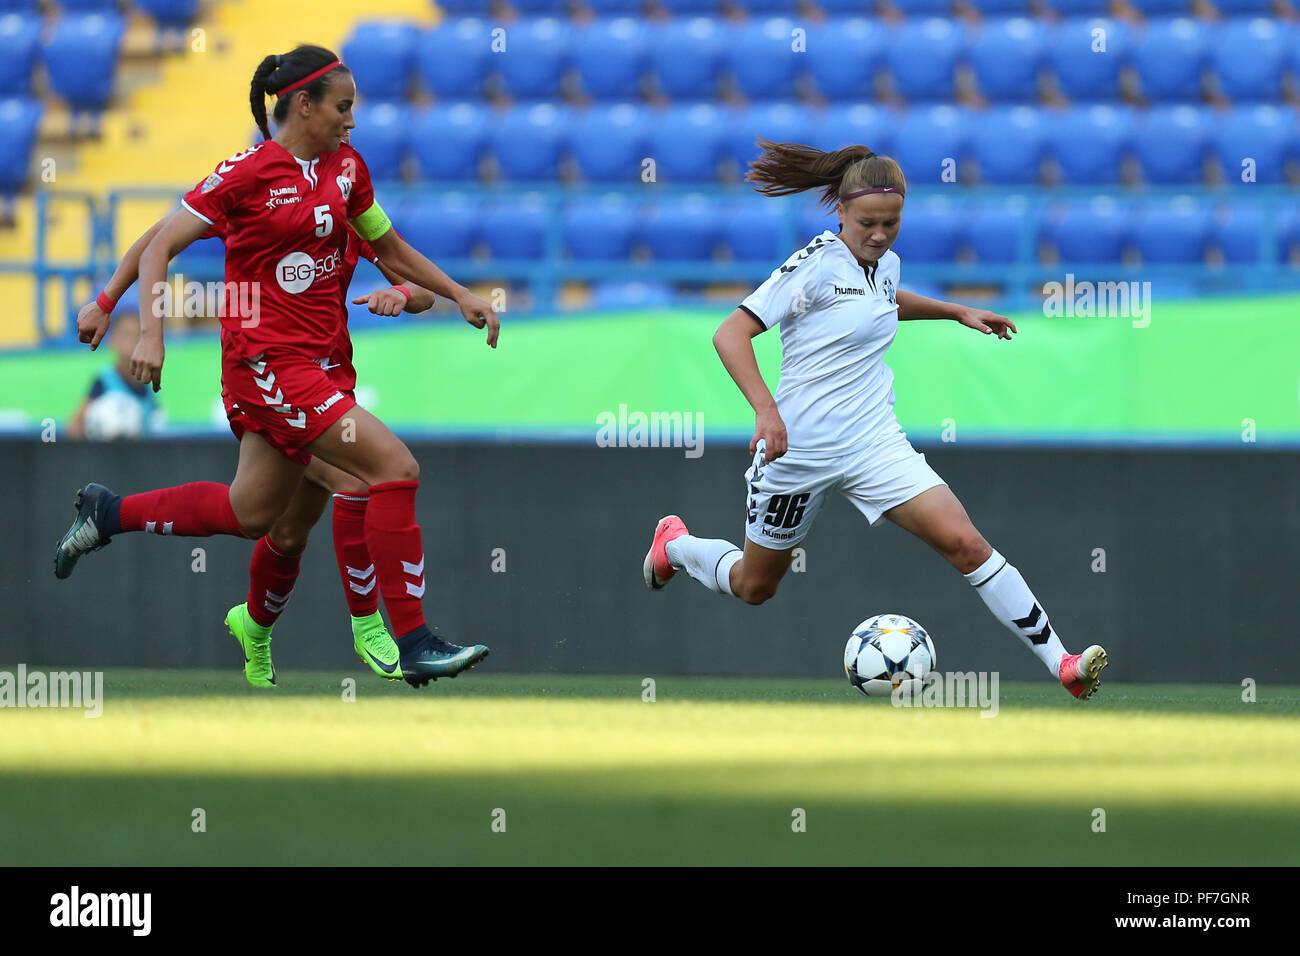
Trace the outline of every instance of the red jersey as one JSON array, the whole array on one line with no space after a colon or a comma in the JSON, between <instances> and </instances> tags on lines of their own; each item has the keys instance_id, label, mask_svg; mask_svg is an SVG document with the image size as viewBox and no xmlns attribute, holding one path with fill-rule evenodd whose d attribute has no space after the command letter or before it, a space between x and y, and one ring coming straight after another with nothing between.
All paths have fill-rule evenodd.
<instances>
[{"instance_id":1,"label":"red jersey","mask_svg":"<svg viewBox=\"0 0 1300 956\"><path fill-rule=\"evenodd\" d=\"M346 389L355 387L355 372L352 368L353 349L347 325L348 313L348 290L359 259L364 258L373 263L378 263L378 257L369 243L359 237L349 224L340 280L341 296L340 304L342 311L338 334L329 356L331 368L337 360L350 374L343 376L345 382L350 376L352 384L345 384ZM227 233L227 222L223 216L213 220L200 239L217 238L225 242Z\"/></svg>"},{"instance_id":2,"label":"red jersey","mask_svg":"<svg viewBox=\"0 0 1300 956\"><path fill-rule=\"evenodd\" d=\"M214 172L182 198L182 205L211 225L224 221L226 256L225 279L229 289L240 289L231 283L256 283L256 315L242 315L232 307L223 318L223 346L248 357L270 347L286 347L311 356L327 356L345 331L343 302L352 272L344 267L351 245L349 223L373 206L374 196L368 170L359 153L348 144L312 160L300 160L273 141L261 142L219 164ZM228 305L250 300L248 293L228 294Z\"/></svg>"}]
</instances>

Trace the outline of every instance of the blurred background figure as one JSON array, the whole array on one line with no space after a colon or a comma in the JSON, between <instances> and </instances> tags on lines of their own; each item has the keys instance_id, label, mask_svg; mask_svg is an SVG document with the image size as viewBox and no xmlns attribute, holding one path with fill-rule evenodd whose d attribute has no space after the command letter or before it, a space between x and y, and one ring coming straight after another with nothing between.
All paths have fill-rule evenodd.
<instances>
[{"instance_id":1,"label":"blurred background figure","mask_svg":"<svg viewBox=\"0 0 1300 956\"><path fill-rule=\"evenodd\" d=\"M151 387L134 381L129 376L130 357L139 338L139 322L129 309L119 309L107 341L114 363L102 368L91 384L86 396L69 422L68 432L72 437L103 441L135 438L155 430L161 422L162 413Z\"/></svg>"}]
</instances>

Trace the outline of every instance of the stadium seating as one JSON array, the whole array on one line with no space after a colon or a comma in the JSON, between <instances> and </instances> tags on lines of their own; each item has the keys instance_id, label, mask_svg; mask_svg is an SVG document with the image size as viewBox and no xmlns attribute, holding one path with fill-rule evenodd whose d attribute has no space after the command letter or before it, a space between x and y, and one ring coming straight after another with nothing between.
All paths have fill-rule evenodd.
<instances>
[{"instance_id":1,"label":"stadium seating","mask_svg":"<svg viewBox=\"0 0 1300 956\"><path fill-rule=\"evenodd\" d=\"M198 11L198 0L135 0L136 4L145 12L149 14L161 25L173 27L185 27L193 21Z\"/></svg>"},{"instance_id":2,"label":"stadium seating","mask_svg":"<svg viewBox=\"0 0 1300 956\"><path fill-rule=\"evenodd\" d=\"M971 121L971 146L973 157L978 164L980 182L996 184L1033 184L1039 182L1041 165L1045 152L1046 135L1038 111L1028 107L1018 107L993 109L980 114Z\"/></svg>"},{"instance_id":3,"label":"stadium seating","mask_svg":"<svg viewBox=\"0 0 1300 956\"><path fill-rule=\"evenodd\" d=\"M672 183L716 181L719 160L721 156L723 112L711 104L675 105L653 114L651 131L648 140L648 154L656 162L656 181Z\"/></svg>"},{"instance_id":4,"label":"stadium seating","mask_svg":"<svg viewBox=\"0 0 1300 956\"><path fill-rule=\"evenodd\" d=\"M1276 98L1280 92L1282 72L1287 48L1287 30L1272 19L1253 18L1246 20L1233 20L1216 30L1214 42L1211 47L1211 59L1224 95L1233 100L1262 100Z\"/></svg>"},{"instance_id":5,"label":"stadium seating","mask_svg":"<svg viewBox=\"0 0 1300 956\"><path fill-rule=\"evenodd\" d=\"M578 198L566 203L562 212L562 228L566 253L573 259L598 261L625 260L630 256L636 235L636 220L637 206L625 197L615 194Z\"/></svg>"},{"instance_id":6,"label":"stadium seating","mask_svg":"<svg viewBox=\"0 0 1300 956\"><path fill-rule=\"evenodd\" d=\"M806 144L829 151L853 144L865 145L879 155L892 155L894 151L894 132L902 117L895 111L867 104L838 104L818 115L810 117L811 126Z\"/></svg>"},{"instance_id":7,"label":"stadium seating","mask_svg":"<svg viewBox=\"0 0 1300 956\"><path fill-rule=\"evenodd\" d=\"M945 197L931 197L921 202L909 202L905 219L893 248L903 259L914 262L947 262L953 260L960 243L962 227L962 216L960 206Z\"/></svg>"},{"instance_id":8,"label":"stadium seating","mask_svg":"<svg viewBox=\"0 0 1300 956\"><path fill-rule=\"evenodd\" d=\"M13 13L0 15L0 96L25 96L30 94L33 68L38 59L42 23L39 18Z\"/></svg>"},{"instance_id":9,"label":"stadium seating","mask_svg":"<svg viewBox=\"0 0 1300 956\"><path fill-rule=\"evenodd\" d=\"M478 178L480 160L486 147L490 110L480 103L455 102L438 104L415 112L411 134L411 145L421 178L427 181L470 181Z\"/></svg>"},{"instance_id":10,"label":"stadium seating","mask_svg":"<svg viewBox=\"0 0 1300 956\"><path fill-rule=\"evenodd\" d=\"M480 234L491 256L495 259L540 259L545 251L548 220L546 208L541 195L512 193L507 199L491 204L485 209L480 210Z\"/></svg>"},{"instance_id":11,"label":"stadium seating","mask_svg":"<svg viewBox=\"0 0 1300 956\"><path fill-rule=\"evenodd\" d=\"M582 89L587 95L599 99L633 98L638 94L642 75L646 68L646 35L640 24L634 19L626 17L600 21L576 30L572 51L573 63L579 77Z\"/></svg>"},{"instance_id":12,"label":"stadium seating","mask_svg":"<svg viewBox=\"0 0 1300 956\"><path fill-rule=\"evenodd\" d=\"M1210 229L1210 216L1207 204L1191 196L1182 196L1167 202L1153 203L1143 212L1137 215L1133 228L1134 243L1144 263L1199 263L1204 260Z\"/></svg>"},{"instance_id":13,"label":"stadium seating","mask_svg":"<svg viewBox=\"0 0 1300 956\"><path fill-rule=\"evenodd\" d=\"M721 225L719 238L735 260L776 264L787 257L794 243L804 237L787 238L785 234L785 218L777 202L764 202L742 201L723 208L716 213Z\"/></svg>"},{"instance_id":14,"label":"stadium seating","mask_svg":"<svg viewBox=\"0 0 1300 956\"><path fill-rule=\"evenodd\" d=\"M793 22L782 18L755 19L732 31L724 58L739 93L747 98L791 98L795 93L796 62L802 63L806 55L793 50L792 34Z\"/></svg>"},{"instance_id":15,"label":"stadium seating","mask_svg":"<svg viewBox=\"0 0 1300 956\"><path fill-rule=\"evenodd\" d=\"M398 204L392 214L395 226L406 240L432 259L469 258L479 237L480 211L478 202L460 193L441 193L437 195L407 200Z\"/></svg>"},{"instance_id":16,"label":"stadium seating","mask_svg":"<svg viewBox=\"0 0 1300 956\"><path fill-rule=\"evenodd\" d=\"M958 169L957 162L966 152L966 146L970 138L967 112L947 105L941 105L923 109L911 109L895 129L892 145L894 158L899 162L910 182L917 183L953 182Z\"/></svg>"},{"instance_id":17,"label":"stadium seating","mask_svg":"<svg viewBox=\"0 0 1300 956\"><path fill-rule=\"evenodd\" d=\"M1054 29L1049 45L1049 55L1059 90L1073 100L1112 100L1118 97L1120 71L1128 61L1131 30L1121 21L1104 18L1069 19Z\"/></svg>"},{"instance_id":18,"label":"stadium seating","mask_svg":"<svg viewBox=\"0 0 1300 956\"><path fill-rule=\"evenodd\" d=\"M885 56L892 76L895 92L906 100L951 100L955 93L955 72L958 60L963 54L967 39L961 21L934 18L906 20L901 27L895 28L887 41Z\"/></svg>"},{"instance_id":19,"label":"stadium seating","mask_svg":"<svg viewBox=\"0 0 1300 956\"><path fill-rule=\"evenodd\" d=\"M1222 205L1215 210L1212 222L1212 241L1222 254L1227 263L1254 263L1259 261L1261 250L1261 230L1263 218L1258 207L1243 205Z\"/></svg>"},{"instance_id":20,"label":"stadium seating","mask_svg":"<svg viewBox=\"0 0 1300 956\"><path fill-rule=\"evenodd\" d=\"M809 143L812 138L813 119L809 111L787 102L755 104L744 110L734 111L728 119L728 127L724 135L722 148L723 156L734 161L742 178L750 162L758 158L761 152L755 142L760 136L775 142Z\"/></svg>"},{"instance_id":21,"label":"stadium seating","mask_svg":"<svg viewBox=\"0 0 1300 956\"><path fill-rule=\"evenodd\" d=\"M875 71L880 66L887 32L878 23L861 18L848 18L809 26L807 33L807 55L806 68L821 96L831 100L862 100L871 96Z\"/></svg>"},{"instance_id":22,"label":"stadium seating","mask_svg":"<svg viewBox=\"0 0 1300 956\"><path fill-rule=\"evenodd\" d=\"M1202 178L1211 123L1208 112L1202 108L1190 106L1152 108L1139 119L1133 143L1135 154L1145 180L1154 184L1199 182Z\"/></svg>"},{"instance_id":23,"label":"stadium seating","mask_svg":"<svg viewBox=\"0 0 1300 956\"><path fill-rule=\"evenodd\" d=\"M711 200L699 195L688 195L651 202L644 215L642 233L647 248L655 260L674 261L688 260L703 261L711 260L719 222L716 206Z\"/></svg>"},{"instance_id":24,"label":"stadium seating","mask_svg":"<svg viewBox=\"0 0 1300 956\"><path fill-rule=\"evenodd\" d=\"M0 98L0 122L6 131L6 135L0 139L0 193L11 193L17 191L26 181L37 130L42 113L42 107L38 102L23 98Z\"/></svg>"},{"instance_id":25,"label":"stadium seating","mask_svg":"<svg viewBox=\"0 0 1300 956\"><path fill-rule=\"evenodd\" d=\"M711 99L716 91L725 43L725 33L714 18L695 17L688 19L676 18L648 27L650 40L649 65L661 93L674 98L685 99Z\"/></svg>"},{"instance_id":26,"label":"stadium seating","mask_svg":"<svg viewBox=\"0 0 1300 956\"><path fill-rule=\"evenodd\" d=\"M1208 32L1203 23L1189 18L1181 17L1151 21L1136 35L1133 50L1134 65L1140 80L1142 96L1153 101L1195 101L1201 94L1202 74L1207 62Z\"/></svg>"},{"instance_id":27,"label":"stadium seating","mask_svg":"<svg viewBox=\"0 0 1300 956\"><path fill-rule=\"evenodd\" d=\"M557 19L548 17L517 22L504 29L504 49L493 54L491 62L497 66L505 94L513 97L528 99L553 99L561 96L563 76L569 62L569 46L573 31Z\"/></svg>"},{"instance_id":28,"label":"stadium seating","mask_svg":"<svg viewBox=\"0 0 1300 956\"><path fill-rule=\"evenodd\" d=\"M1121 181L1124 157L1131 145L1133 125L1132 111L1126 108L1107 105L1068 108L1048 121L1048 151L1058 166L1060 177L1066 183L1091 184L1116 184Z\"/></svg>"},{"instance_id":29,"label":"stadium seating","mask_svg":"<svg viewBox=\"0 0 1300 956\"><path fill-rule=\"evenodd\" d=\"M44 45L43 58L52 91L77 108L101 109L112 96L113 79L118 49L125 27L122 17L115 14L94 13L82 15L65 14L57 20L52 34Z\"/></svg>"},{"instance_id":30,"label":"stadium seating","mask_svg":"<svg viewBox=\"0 0 1300 956\"><path fill-rule=\"evenodd\" d=\"M1039 74L1046 62L1047 30L1039 22L1023 17L986 21L970 47L970 62L980 93L990 99L1000 101L1032 101L1037 98Z\"/></svg>"},{"instance_id":31,"label":"stadium seating","mask_svg":"<svg viewBox=\"0 0 1300 956\"><path fill-rule=\"evenodd\" d=\"M1285 179L1285 165L1288 159L1300 160L1300 146L1296 143L1300 133L1300 116L1294 108L1269 105L1259 105L1250 107L1238 107L1216 121L1212 138L1214 149L1221 164L1225 181L1243 181L1243 164L1250 160L1253 181L1261 183L1282 183Z\"/></svg>"},{"instance_id":32,"label":"stadium seating","mask_svg":"<svg viewBox=\"0 0 1300 956\"><path fill-rule=\"evenodd\" d=\"M638 104L628 103L605 104L601 103L575 117L570 145L579 176L588 182L631 182L639 180L643 158L647 156L647 143L650 124L646 109Z\"/></svg>"},{"instance_id":33,"label":"stadium seating","mask_svg":"<svg viewBox=\"0 0 1300 956\"><path fill-rule=\"evenodd\" d=\"M440 98L467 98L483 95L491 55L489 25L484 21L472 18L454 20L426 32L415 45L417 69L423 89Z\"/></svg>"},{"instance_id":34,"label":"stadium seating","mask_svg":"<svg viewBox=\"0 0 1300 956\"><path fill-rule=\"evenodd\" d=\"M360 24L342 47L341 55L354 75L360 97L367 99L397 100L406 97L415 60L415 47L419 34L409 24L399 21L373 21Z\"/></svg>"},{"instance_id":35,"label":"stadium seating","mask_svg":"<svg viewBox=\"0 0 1300 956\"><path fill-rule=\"evenodd\" d=\"M409 149L413 117L412 109L404 104L380 102L359 107L356 114L359 121L351 134L350 141L361 153L373 179L380 180L398 178L402 161Z\"/></svg>"},{"instance_id":36,"label":"stadium seating","mask_svg":"<svg viewBox=\"0 0 1300 956\"><path fill-rule=\"evenodd\" d=\"M989 264L1011 264L1020 258L1020 231L1028 215L1025 201L1019 197L1009 201L978 204L964 211L959 231L961 242L968 247L977 262Z\"/></svg>"},{"instance_id":37,"label":"stadium seating","mask_svg":"<svg viewBox=\"0 0 1300 956\"><path fill-rule=\"evenodd\" d=\"M1097 197L1090 200L1065 203L1049 211L1046 217L1040 221L1040 237L1052 245L1061 261L1075 263L1100 264L1120 262L1129 239L1130 227L1125 210L1111 197Z\"/></svg>"}]
</instances>

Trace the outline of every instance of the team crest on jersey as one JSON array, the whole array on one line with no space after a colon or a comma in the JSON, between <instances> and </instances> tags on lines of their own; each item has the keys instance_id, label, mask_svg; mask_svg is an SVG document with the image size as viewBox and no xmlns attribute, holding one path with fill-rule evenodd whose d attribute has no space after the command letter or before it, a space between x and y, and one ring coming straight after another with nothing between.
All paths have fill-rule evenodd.
<instances>
[{"instance_id":1,"label":"team crest on jersey","mask_svg":"<svg viewBox=\"0 0 1300 956\"><path fill-rule=\"evenodd\" d=\"M337 177L336 182L339 187L343 198L345 202L349 200L352 186L352 181L343 175Z\"/></svg>"},{"instance_id":2,"label":"team crest on jersey","mask_svg":"<svg viewBox=\"0 0 1300 956\"><path fill-rule=\"evenodd\" d=\"M201 194L205 194L216 188L223 181L221 176L214 172L207 177L203 183L200 189Z\"/></svg>"},{"instance_id":3,"label":"team crest on jersey","mask_svg":"<svg viewBox=\"0 0 1300 956\"><path fill-rule=\"evenodd\" d=\"M897 306L896 297L896 289L892 278L887 277L883 280L882 287L882 291L889 302L893 305Z\"/></svg>"}]
</instances>

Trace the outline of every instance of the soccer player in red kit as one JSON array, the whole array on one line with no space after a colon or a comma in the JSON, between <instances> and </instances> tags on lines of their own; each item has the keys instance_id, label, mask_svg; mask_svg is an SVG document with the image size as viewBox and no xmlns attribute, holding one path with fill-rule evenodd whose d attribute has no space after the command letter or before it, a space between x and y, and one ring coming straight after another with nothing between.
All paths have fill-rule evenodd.
<instances>
[{"instance_id":1,"label":"soccer player in red kit","mask_svg":"<svg viewBox=\"0 0 1300 956\"><path fill-rule=\"evenodd\" d=\"M81 555L105 545L115 533L146 530L190 536L263 536L288 506L313 455L365 481L370 493L364 531L381 593L397 638L403 678L417 687L441 676L453 676L487 656L486 646L460 647L434 634L424 621L425 558L414 509L419 467L408 449L386 426L344 393L317 360L335 344L339 328L342 267L349 223L395 273L456 302L468 322L487 331L488 346L495 347L500 323L492 309L398 237L376 200L362 156L345 142L357 89L350 72L328 49L302 45L287 55L266 57L254 74L249 99L264 141L228 159L182 199L186 216L169 220L140 256L140 283L145 291L163 289L167 263L222 217L227 223L227 309L222 321L223 395L229 417L242 428L239 465L232 484L200 482L123 497L92 483L77 494L78 517L56 549L55 575L67 578ZM141 296L141 340L132 358L132 374L160 389L164 352L161 323L153 294ZM246 656L270 670L269 637L245 643ZM276 135L269 136L265 96L275 95Z\"/></svg>"},{"instance_id":2,"label":"soccer player in red kit","mask_svg":"<svg viewBox=\"0 0 1300 956\"><path fill-rule=\"evenodd\" d=\"M380 615L375 569L365 543L364 520L369 488L359 479L313 456L288 507L254 549L247 601L229 610L226 619L227 628L241 644L249 643L249 634L270 633L296 583L300 559L311 531L333 496L333 542L357 655L382 678L400 679L399 651ZM356 379L346 312L346 292L359 259L369 259L394 286L352 300L379 315L394 315L403 310L419 314L433 306L435 295L413 283L405 284L379 260L371 247L349 230L341 283L345 295L340 304L344 318L332 353L321 363L342 390L351 395ZM108 330L116 302L137 279L140 255L168 220L166 216L133 242L99 296L81 308L77 323L79 340L95 350ZM252 659L246 661L246 674L256 686L269 681ZM225 220L215 220L202 238L226 238ZM243 429L232 420L232 429L238 436Z\"/></svg>"}]
</instances>

